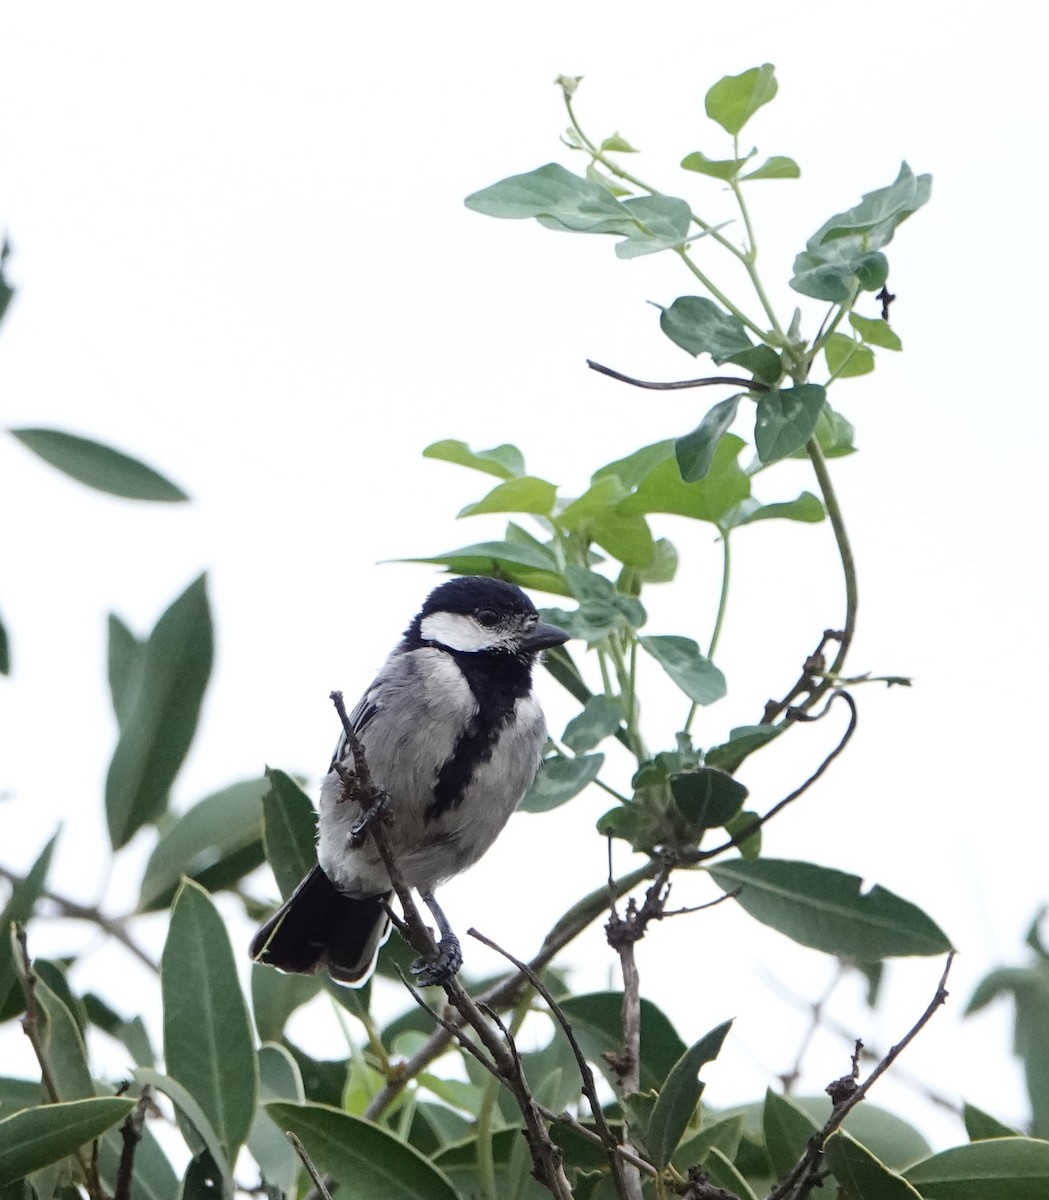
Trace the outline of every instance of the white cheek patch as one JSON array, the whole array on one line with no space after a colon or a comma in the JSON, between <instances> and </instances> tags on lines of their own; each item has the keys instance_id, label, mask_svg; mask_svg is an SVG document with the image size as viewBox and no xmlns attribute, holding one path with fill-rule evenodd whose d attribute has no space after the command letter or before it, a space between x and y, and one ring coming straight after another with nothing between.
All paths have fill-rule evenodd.
<instances>
[{"instance_id":1,"label":"white cheek patch","mask_svg":"<svg viewBox=\"0 0 1049 1200\"><path fill-rule=\"evenodd\" d=\"M420 625L420 632L423 639L459 652L478 652L500 645L503 640L497 631L484 627L472 617L462 614L442 612L425 616Z\"/></svg>"}]
</instances>

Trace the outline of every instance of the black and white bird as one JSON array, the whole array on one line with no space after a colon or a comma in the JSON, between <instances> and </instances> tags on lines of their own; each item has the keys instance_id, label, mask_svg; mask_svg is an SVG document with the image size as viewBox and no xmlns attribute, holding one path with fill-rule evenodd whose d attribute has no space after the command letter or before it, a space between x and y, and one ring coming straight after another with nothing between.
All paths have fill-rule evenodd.
<instances>
[{"instance_id":1,"label":"black and white bird","mask_svg":"<svg viewBox=\"0 0 1049 1200\"><path fill-rule=\"evenodd\" d=\"M428 598L349 717L374 784L387 796L391 820L383 826L391 858L404 884L417 890L436 920L441 939L437 961L416 963L412 969L422 984L439 982L455 974L462 962L459 944L432 893L437 886L474 864L491 846L535 777L546 735L544 716L532 690L532 669L540 652L568 641L567 633L542 621L530 599L518 587L499 580L463 576L440 585ZM351 834L362 818L361 804L347 797L335 764L353 770L353 755L344 733L320 791L318 863L279 910L257 933L251 945L251 958L289 972L312 973L324 967L339 982L359 987L369 978L390 924L384 907L392 885L372 838Z\"/></svg>"}]
</instances>

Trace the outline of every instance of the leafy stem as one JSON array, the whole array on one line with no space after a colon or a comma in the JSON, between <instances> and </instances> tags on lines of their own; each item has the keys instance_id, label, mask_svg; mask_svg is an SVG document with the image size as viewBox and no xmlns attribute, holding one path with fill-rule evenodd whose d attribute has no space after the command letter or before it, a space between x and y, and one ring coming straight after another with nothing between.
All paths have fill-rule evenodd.
<instances>
[{"instance_id":1,"label":"leafy stem","mask_svg":"<svg viewBox=\"0 0 1049 1200\"><path fill-rule=\"evenodd\" d=\"M763 341L768 342L767 331L763 330L730 300L695 263L684 247L675 247L675 252L679 255L686 266L709 293L715 299L747 327L753 333Z\"/></svg>"},{"instance_id":2,"label":"leafy stem","mask_svg":"<svg viewBox=\"0 0 1049 1200\"><path fill-rule=\"evenodd\" d=\"M749 212L740 183L738 171L728 181L739 207L744 223L747 241L746 249L741 258L759 300L770 322L772 329L779 339L784 339L784 334L764 287L756 267L757 253L757 244ZM739 145L738 136L733 138L733 153L735 159L739 160Z\"/></svg>"}]
</instances>

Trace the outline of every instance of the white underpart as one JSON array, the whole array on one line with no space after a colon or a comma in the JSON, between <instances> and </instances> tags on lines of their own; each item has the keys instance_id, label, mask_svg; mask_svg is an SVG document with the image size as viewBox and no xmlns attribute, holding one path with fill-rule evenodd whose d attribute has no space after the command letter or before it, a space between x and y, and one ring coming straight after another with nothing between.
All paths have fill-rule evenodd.
<instances>
[{"instance_id":1,"label":"white underpart","mask_svg":"<svg viewBox=\"0 0 1049 1200\"><path fill-rule=\"evenodd\" d=\"M505 632L484 626L473 617L465 614L438 612L425 617L420 624L420 632L423 639L459 652L478 652L505 644L510 640Z\"/></svg>"}]
</instances>

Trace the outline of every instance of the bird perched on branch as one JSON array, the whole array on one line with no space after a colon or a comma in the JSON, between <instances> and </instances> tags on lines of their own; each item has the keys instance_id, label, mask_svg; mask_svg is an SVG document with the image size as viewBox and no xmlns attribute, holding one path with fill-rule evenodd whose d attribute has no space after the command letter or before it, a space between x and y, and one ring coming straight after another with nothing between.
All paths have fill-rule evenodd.
<instances>
[{"instance_id":1,"label":"bird perched on branch","mask_svg":"<svg viewBox=\"0 0 1049 1200\"><path fill-rule=\"evenodd\" d=\"M541 622L533 603L517 586L489 578L465 577L446 582L433 591L348 719L372 782L384 796L390 819L382 834L400 882L417 890L436 920L441 937L437 959L411 967L421 984L439 983L455 974L463 961L459 944L433 894L434 888L478 861L494 842L535 776L546 735L543 713L532 691L532 670L539 652L569 640L565 631ZM324 966L338 982L360 987L371 976L379 948L390 931L385 905L393 886L374 839L362 833L369 821L352 788L354 758L351 740L344 732L320 792L318 863L274 916L257 933L250 947L253 959L288 972L313 973Z\"/></svg>"}]
</instances>

